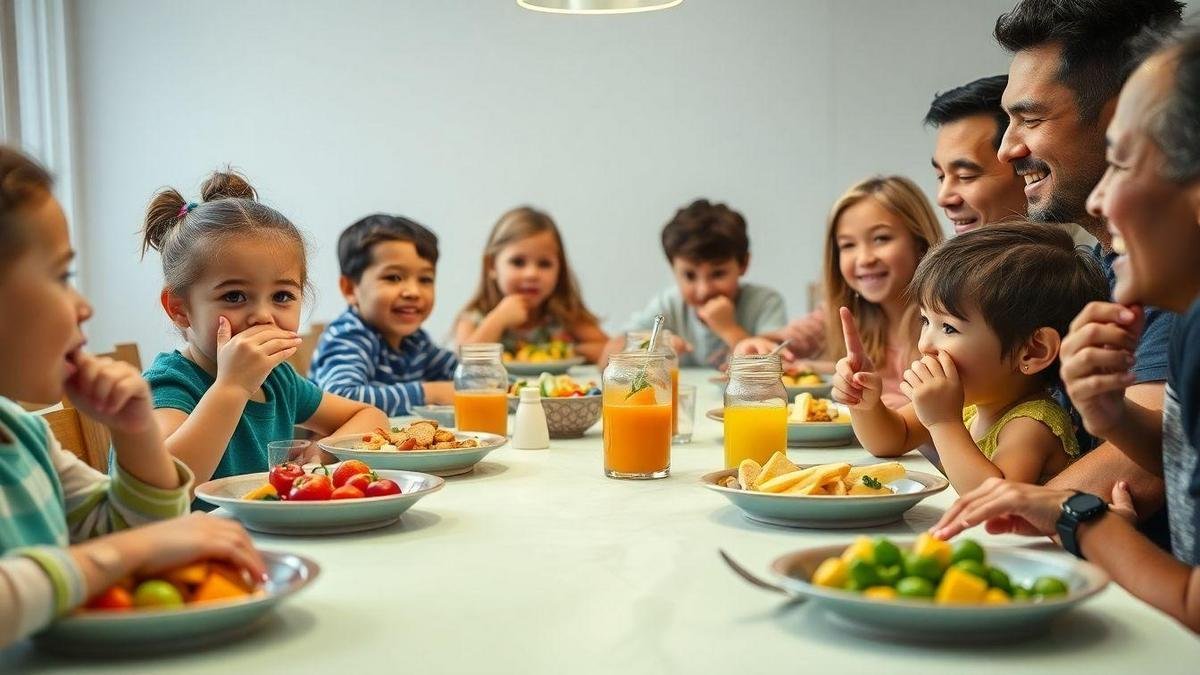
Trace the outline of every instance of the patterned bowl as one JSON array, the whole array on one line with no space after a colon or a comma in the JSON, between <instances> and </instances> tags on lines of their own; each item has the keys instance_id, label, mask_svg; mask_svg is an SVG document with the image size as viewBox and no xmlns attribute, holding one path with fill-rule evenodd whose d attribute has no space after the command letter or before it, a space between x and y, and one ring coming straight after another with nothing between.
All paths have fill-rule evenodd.
<instances>
[{"instance_id":1,"label":"patterned bowl","mask_svg":"<svg viewBox=\"0 0 1200 675\"><path fill-rule=\"evenodd\" d=\"M550 438L579 438L600 420L602 411L602 395L596 394L591 396L542 398L542 405L545 412ZM519 401L518 397L509 395L510 412L515 413Z\"/></svg>"}]
</instances>

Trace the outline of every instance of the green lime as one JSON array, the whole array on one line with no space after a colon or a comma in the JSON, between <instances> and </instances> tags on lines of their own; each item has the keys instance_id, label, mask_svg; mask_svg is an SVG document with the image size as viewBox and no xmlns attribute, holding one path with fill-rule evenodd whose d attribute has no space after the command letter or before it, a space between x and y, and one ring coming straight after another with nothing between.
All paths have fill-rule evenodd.
<instances>
[{"instance_id":1,"label":"green lime","mask_svg":"<svg viewBox=\"0 0 1200 675\"><path fill-rule=\"evenodd\" d=\"M855 582L863 589L880 584L880 577L874 564L861 559L856 558L848 565L848 576L851 581Z\"/></svg>"},{"instance_id":2,"label":"green lime","mask_svg":"<svg viewBox=\"0 0 1200 675\"><path fill-rule=\"evenodd\" d=\"M952 566L982 579L986 580L989 578L988 573L988 568L982 563L978 561L970 559L964 559L953 564Z\"/></svg>"},{"instance_id":3,"label":"green lime","mask_svg":"<svg viewBox=\"0 0 1200 675\"><path fill-rule=\"evenodd\" d=\"M905 576L912 577L921 577L933 582L939 581L942 575L942 569L937 559L931 556L922 556L911 553L905 556L904 564Z\"/></svg>"},{"instance_id":4,"label":"green lime","mask_svg":"<svg viewBox=\"0 0 1200 675\"><path fill-rule=\"evenodd\" d=\"M1002 570L996 567L992 567L988 569L987 579L990 587L997 588L1012 596L1013 592L1013 587L1007 574Z\"/></svg>"},{"instance_id":5,"label":"green lime","mask_svg":"<svg viewBox=\"0 0 1200 675\"><path fill-rule=\"evenodd\" d=\"M981 545L975 541L970 539L961 539L955 546L952 551L950 561L951 565L964 560L972 560L983 564L986 560L985 552Z\"/></svg>"},{"instance_id":6,"label":"green lime","mask_svg":"<svg viewBox=\"0 0 1200 675\"><path fill-rule=\"evenodd\" d=\"M1031 589L1032 593L1037 596L1048 597L1068 594L1068 588L1065 582L1056 577L1047 577L1038 577L1033 584Z\"/></svg>"},{"instance_id":7,"label":"green lime","mask_svg":"<svg viewBox=\"0 0 1200 675\"><path fill-rule=\"evenodd\" d=\"M1031 594L1028 588L1013 584L1012 587L1012 591L1011 595L1014 600L1028 600L1031 598Z\"/></svg>"},{"instance_id":8,"label":"green lime","mask_svg":"<svg viewBox=\"0 0 1200 675\"><path fill-rule=\"evenodd\" d=\"M901 565L897 564L884 567L877 568L880 584L888 586L895 586L898 581L905 575Z\"/></svg>"},{"instance_id":9,"label":"green lime","mask_svg":"<svg viewBox=\"0 0 1200 675\"><path fill-rule=\"evenodd\" d=\"M897 582L896 587L897 594L902 597L915 598L930 598L934 596L934 585L929 579L915 576L909 576L901 579Z\"/></svg>"},{"instance_id":10,"label":"green lime","mask_svg":"<svg viewBox=\"0 0 1200 675\"><path fill-rule=\"evenodd\" d=\"M890 566L899 564L902 560L902 556L899 547L887 539L882 537L877 539L874 544L874 559L877 564L883 566Z\"/></svg>"},{"instance_id":11,"label":"green lime","mask_svg":"<svg viewBox=\"0 0 1200 675\"><path fill-rule=\"evenodd\" d=\"M154 579L145 581L138 585L134 594L134 605L140 607L178 607L184 604L182 596L177 588L167 581Z\"/></svg>"}]
</instances>

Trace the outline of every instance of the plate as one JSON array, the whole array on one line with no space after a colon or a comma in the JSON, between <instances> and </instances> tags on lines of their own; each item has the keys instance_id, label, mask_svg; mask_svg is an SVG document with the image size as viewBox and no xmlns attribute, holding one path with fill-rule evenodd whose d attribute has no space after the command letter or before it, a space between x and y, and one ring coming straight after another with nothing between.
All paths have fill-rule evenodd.
<instances>
[{"instance_id":1,"label":"plate","mask_svg":"<svg viewBox=\"0 0 1200 675\"><path fill-rule=\"evenodd\" d=\"M33 639L41 649L80 656L124 656L170 652L226 643L243 635L259 625L276 606L311 583L321 572L316 562L302 556L280 552L262 551L267 566L269 579L264 586L266 593L245 599L194 604L177 609L145 610L126 612L90 612L71 615L51 625Z\"/></svg>"},{"instance_id":2,"label":"plate","mask_svg":"<svg viewBox=\"0 0 1200 675\"><path fill-rule=\"evenodd\" d=\"M761 493L725 487L717 484L718 480L738 474L735 468L708 473L700 478L704 486L725 496L751 520L789 527L825 529L860 528L882 525L900 520L905 512L921 501L946 489L950 485L944 477L908 470L906 478L888 484L897 490L897 494L880 496L816 496ZM799 465L803 468L811 465Z\"/></svg>"},{"instance_id":3,"label":"plate","mask_svg":"<svg viewBox=\"0 0 1200 675\"><path fill-rule=\"evenodd\" d=\"M574 357L570 359L537 362L519 361L510 361L503 364L508 373L520 376L537 376L544 372L554 375L565 374L572 367L582 365L587 360L582 357Z\"/></svg>"},{"instance_id":4,"label":"plate","mask_svg":"<svg viewBox=\"0 0 1200 675\"><path fill-rule=\"evenodd\" d=\"M507 443L507 437L479 432L455 433L456 439L476 438L481 442L481 447L452 450L407 451L374 451L363 449L362 433L354 433L332 437L318 443L319 447L342 460L359 459L375 470L400 470L421 472L445 477L467 473L489 453Z\"/></svg>"},{"instance_id":5,"label":"plate","mask_svg":"<svg viewBox=\"0 0 1200 675\"><path fill-rule=\"evenodd\" d=\"M415 417L427 419L431 419L437 421L440 427L449 428L455 428L455 407L452 405L422 405L412 407L412 412Z\"/></svg>"},{"instance_id":6,"label":"plate","mask_svg":"<svg viewBox=\"0 0 1200 675\"><path fill-rule=\"evenodd\" d=\"M1041 576L1058 576L1068 583L1069 593L1061 598L993 605L950 606L915 600L882 601L865 598L857 593L812 585L808 580L822 560L842 554L848 544L803 549L777 558L770 567L782 586L792 592L809 598L812 603L832 615L838 622L858 631L904 641L1007 641L1013 638L1044 635L1051 620L1100 592L1109 582L1109 576L1096 566L1063 553L1013 548L985 547L989 565L996 565L1008 573L1014 582L1026 584ZM896 542L900 547L911 546L911 542Z\"/></svg>"},{"instance_id":7,"label":"plate","mask_svg":"<svg viewBox=\"0 0 1200 675\"><path fill-rule=\"evenodd\" d=\"M300 502L245 500L240 496L267 482L268 474L262 473L233 476L206 482L195 489L195 497L227 510L247 528L259 532L284 535L314 535L347 533L384 527L397 521L402 513L423 497L442 489L445 480L436 476L411 471L377 470L378 476L396 481L403 494L357 499ZM329 464L330 474L338 467Z\"/></svg>"},{"instance_id":8,"label":"plate","mask_svg":"<svg viewBox=\"0 0 1200 675\"><path fill-rule=\"evenodd\" d=\"M788 447L835 447L842 448L852 445L856 442L852 426L849 422L808 422L802 423L788 421ZM713 408L706 413L706 417L712 420L724 423L723 408Z\"/></svg>"},{"instance_id":9,"label":"plate","mask_svg":"<svg viewBox=\"0 0 1200 675\"><path fill-rule=\"evenodd\" d=\"M798 394L805 393L809 393L815 398L827 398L831 396L832 390L832 385L827 378L823 378L822 384L816 385L794 386L785 386L789 401L793 401ZM708 378L708 382L718 387L724 392L728 382L728 377L724 375L717 375Z\"/></svg>"}]
</instances>

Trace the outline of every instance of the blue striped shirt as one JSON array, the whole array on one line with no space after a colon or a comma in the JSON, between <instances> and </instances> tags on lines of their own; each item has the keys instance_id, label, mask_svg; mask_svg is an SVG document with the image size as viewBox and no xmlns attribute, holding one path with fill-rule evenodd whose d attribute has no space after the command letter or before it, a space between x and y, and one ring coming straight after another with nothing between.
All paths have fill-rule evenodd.
<instances>
[{"instance_id":1,"label":"blue striped shirt","mask_svg":"<svg viewBox=\"0 0 1200 675\"><path fill-rule=\"evenodd\" d=\"M424 330L419 330L401 340L398 350L389 346L381 333L364 322L353 309L349 308L326 328L320 339L311 364L310 379L323 389L332 393L376 406L391 416L410 414L411 407L425 403L422 381L451 381L457 360L453 352L435 345Z\"/></svg>"}]
</instances>

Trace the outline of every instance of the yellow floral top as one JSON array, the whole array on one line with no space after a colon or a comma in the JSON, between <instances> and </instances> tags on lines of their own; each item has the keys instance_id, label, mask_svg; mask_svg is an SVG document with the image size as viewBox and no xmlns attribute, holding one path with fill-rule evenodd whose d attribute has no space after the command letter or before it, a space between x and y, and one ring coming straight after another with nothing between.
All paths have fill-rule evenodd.
<instances>
[{"instance_id":1,"label":"yellow floral top","mask_svg":"<svg viewBox=\"0 0 1200 675\"><path fill-rule=\"evenodd\" d=\"M977 441L977 445L986 457L991 460L997 448L999 435L1005 425L1015 419L1025 417L1034 419L1044 424L1061 440L1064 452L1073 460L1081 454L1071 420L1068 412L1052 399L1042 398L1021 403L1015 406L1006 413ZM973 405L965 408L963 412L964 425L969 429L977 413L977 407Z\"/></svg>"}]
</instances>

